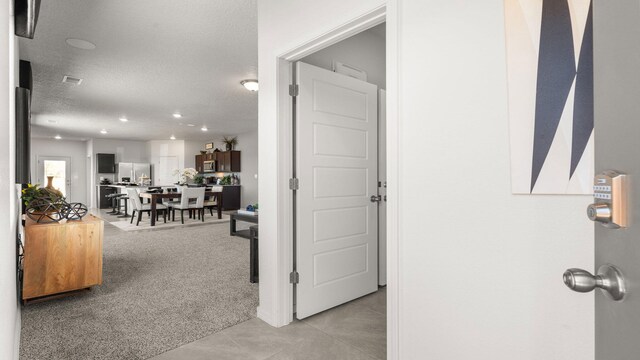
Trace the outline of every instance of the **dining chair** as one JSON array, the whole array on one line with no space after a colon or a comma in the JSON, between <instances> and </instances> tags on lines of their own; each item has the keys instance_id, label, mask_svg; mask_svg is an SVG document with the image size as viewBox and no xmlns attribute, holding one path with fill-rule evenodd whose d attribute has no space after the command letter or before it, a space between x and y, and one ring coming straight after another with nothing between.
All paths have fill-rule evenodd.
<instances>
[{"instance_id":1,"label":"dining chair","mask_svg":"<svg viewBox=\"0 0 640 360\"><path fill-rule=\"evenodd\" d=\"M136 226L138 226L142 218L142 214L146 212L151 216L151 204L144 204L142 203L137 189L127 189L128 196L131 201L133 210L131 219L130 223L132 223L134 218L136 217L136 211L138 214L137 219ZM166 224L167 217L167 213L168 209L165 205L161 204L156 204L156 220L158 220L159 213L163 212L164 217L164 221Z\"/></svg>"},{"instance_id":2,"label":"dining chair","mask_svg":"<svg viewBox=\"0 0 640 360\"><path fill-rule=\"evenodd\" d=\"M169 204L172 212L172 221L175 221L175 213L176 209L180 211L181 219L181 223L184 224L184 211L197 211L198 215L198 219L204 220L204 207L205 187L194 188L184 187L181 190L181 194L180 203ZM195 199L195 202L191 202L192 199Z\"/></svg>"},{"instance_id":3,"label":"dining chair","mask_svg":"<svg viewBox=\"0 0 640 360\"><path fill-rule=\"evenodd\" d=\"M211 216L214 216L213 209L218 207L218 200L217 195L208 196L208 199L205 199L204 206L205 209L209 209L210 211ZM210 188L207 188L207 191L218 192L222 192L223 189L222 186L214 186Z\"/></svg>"}]
</instances>

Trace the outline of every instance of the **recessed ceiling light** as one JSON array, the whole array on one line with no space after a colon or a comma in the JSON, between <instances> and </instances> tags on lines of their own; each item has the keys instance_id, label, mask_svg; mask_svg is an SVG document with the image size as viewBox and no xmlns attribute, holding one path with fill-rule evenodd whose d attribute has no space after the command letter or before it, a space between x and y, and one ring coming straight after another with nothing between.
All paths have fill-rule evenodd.
<instances>
[{"instance_id":1,"label":"recessed ceiling light","mask_svg":"<svg viewBox=\"0 0 640 360\"><path fill-rule=\"evenodd\" d=\"M182 114L181 114L177 112L175 113L173 113L172 116L177 119L182 118Z\"/></svg>"},{"instance_id":2,"label":"recessed ceiling light","mask_svg":"<svg viewBox=\"0 0 640 360\"><path fill-rule=\"evenodd\" d=\"M258 80L252 79L248 79L240 82L246 89L253 92L258 91L259 87Z\"/></svg>"},{"instance_id":3,"label":"recessed ceiling light","mask_svg":"<svg viewBox=\"0 0 640 360\"><path fill-rule=\"evenodd\" d=\"M200 129L203 131L208 131L208 128L205 126L204 126Z\"/></svg>"},{"instance_id":4,"label":"recessed ceiling light","mask_svg":"<svg viewBox=\"0 0 640 360\"><path fill-rule=\"evenodd\" d=\"M127 122L128 120L128 118L127 118L123 116L118 119L122 122Z\"/></svg>"},{"instance_id":5,"label":"recessed ceiling light","mask_svg":"<svg viewBox=\"0 0 640 360\"><path fill-rule=\"evenodd\" d=\"M61 139L61 136L60 135L56 135L55 137L54 135L54 139L59 140Z\"/></svg>"},{"instance_id":6,"label":"recessed ceiling light","mask_svg":"<svg viewBox=\"0 0 640 360\"><path fill-rule=\"evenodd\" d=\"M56 120L50 119L46 121L49 123L55 124L58 122Z\"/></svg>"},{"instance_id":7,"label":"recessed ceiling light","mask_svg":"<svg viewBox=\"0 0 640 360\"><path fill-rule=\"evenodd\" d=\"M103 134L107 134L108 133L106 129L103 129L99 131L101 132L99 133Z\"/></svg>"},{"instance_id":8,"label":"recessed ceiling light","mask_svg":"<svg viewBox=\"0 0 640 360\"><path fill-rule=\"evenodd\" d=\"M174 140L177 138L173 135L171 135L170 140Z\"/></svg>"},{"instance_id":9,"label":"recessed ceiling light","mask_svg":"<svg viewBox=\"0 0 640 360\"><path fill-rule=\"evenodd\" d=\"M193 124L187 124L187 126L192 127L196 126Z\"/></svg>"},{"instance_id":10,"label":"recessed ceiling light","mask_svg":"<svg viewBox=\"0 0 640 360\"><path fill-rule=\"evenodd\" d=\"M74 38L68 38L67 40L66 38L66 43L70 46L71 46L75 48L86 50L92 50L96 48L96 45L86 40Z\"/></svg>"}]
</instances>

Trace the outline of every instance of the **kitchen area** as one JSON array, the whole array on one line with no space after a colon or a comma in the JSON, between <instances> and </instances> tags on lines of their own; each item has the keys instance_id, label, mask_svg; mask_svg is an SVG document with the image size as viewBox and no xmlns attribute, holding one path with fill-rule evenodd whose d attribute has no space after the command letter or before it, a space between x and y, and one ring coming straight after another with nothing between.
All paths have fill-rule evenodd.
<instances>
[{"instance_id":1,"label":"kitchen area","mask_svg":"<svg viewBox=\"0 0 640 360\"><path fill-rule=\"evenodd\" d=\"M131 216L132 207L130 202L126 205L113 199L113 194L127 194L127 189L136 188L140 192L156 191L161 192L175 191L178 186L183 185L191 187L206 187L209 192L213 188L222 190L222 210L236 210L257 203L257 146L243 142L244 148L250 151L234 150L222 150L213 147L214 142L207 143L177 140L149 140L143 147L133 141L122 141L110 140L111 144L104 144L102 139L94 139L87 144L88 152L90 178L93 183L91 198L92 207L106 210L115 208L121 217ZM180 174L191 169L198 174L187 180ZM247 158L248 168L243 169L243 156ZM112 148L111 152L104 151L105 148Z\"/></svg>"}]
</instances>

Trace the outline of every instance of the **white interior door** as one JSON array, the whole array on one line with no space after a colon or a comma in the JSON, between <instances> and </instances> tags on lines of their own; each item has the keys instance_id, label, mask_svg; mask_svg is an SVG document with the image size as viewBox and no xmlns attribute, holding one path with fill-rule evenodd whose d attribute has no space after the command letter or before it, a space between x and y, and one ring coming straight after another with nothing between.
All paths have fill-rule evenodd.
<instances>
[{"instance_id":1,"label":"white interior door","mask_svg":"<svg viewBox=\"0 0 640 360\"><path fill-rule=\"evenodd\" d=\"M378 246L379 252L378 257L379 261L378 268L378 284L382 286L387 285L387 264L386 260L387 252L387 224L386 183L387 179L386 162L386 90L379 90L378 123L378 165L378 188L381 201L379 204L378 225Z\"/></svg>"},{"instance_id":2,"label":"white interior door","mask_svg":"<svg viewBox=\"0 0 640 360\"><path fill-rule=\"evenodd\" d=\"M68 199L71 197L71 170L70 165L71 161L71 157L49 156L37 156L37 164L38 168L37 175L37 183L44 187L47 185L47 176L53 176L52 186L57 189Z\"/></svg>"},{"instance_id":3,"label":"white interior door","mask_svg":"<svg viewBox=\"0 0 640 360\"><path fill-rule=\"evenodd\" d=\"M159 158L158 165L155 178L153 180L156 185L170 185L176 183L176 176L174 175L174 171L179 168L179 162L177 156L160 156Z\"/></svg>"},{"instance_id":4,"label":"white interior door","mask_svg":"<svg viewBox=\"0 0 640 360\"><path fill-rule=\"evenodd\" d=\"M299 282L296 287L296 317L300 319L339 305L377 290L378 278L378 204L371 201L371 196L377 194L377 136L378 130L377 87L366 82L303 63L297 62L296 67L296 81L299 91L296 101L296 176L299 181L299 188L296 193L296 266L299 276Z\"/></svg>"}]
</instances>

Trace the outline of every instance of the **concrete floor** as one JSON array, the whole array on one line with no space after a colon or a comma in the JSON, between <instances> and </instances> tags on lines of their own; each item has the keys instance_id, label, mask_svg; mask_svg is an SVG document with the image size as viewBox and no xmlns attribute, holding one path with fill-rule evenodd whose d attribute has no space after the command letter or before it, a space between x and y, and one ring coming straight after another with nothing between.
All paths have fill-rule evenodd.
<instances>
[{"instance_id":1,"label":"concrete floor","mask_svg":"<svg viewBox=\"0 0 640 360\"><path fill-rule=\"evenodd\" d=\"M300 360L304 359L313 360L361 360L386 359L386 288L382 288L377 292L359 299L281 328L273 328L257 318L239 324L212 335L152 358L152 360L198 360L205 359L228 360Z\"/></svg>"}]
</instances>

